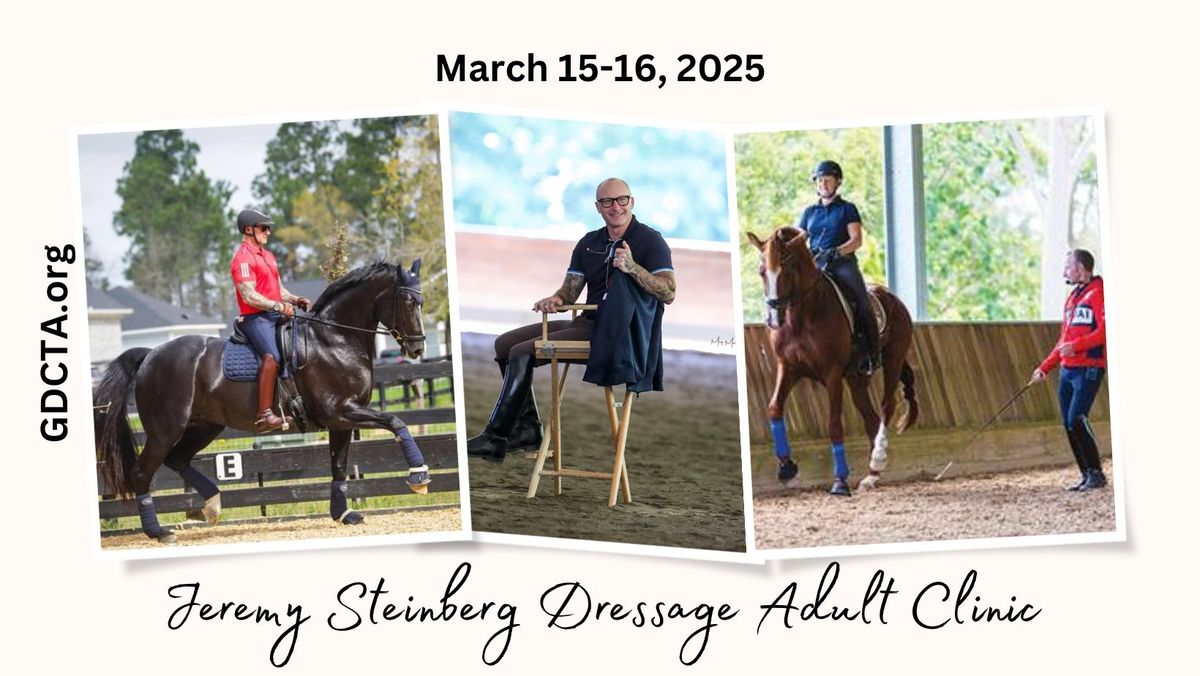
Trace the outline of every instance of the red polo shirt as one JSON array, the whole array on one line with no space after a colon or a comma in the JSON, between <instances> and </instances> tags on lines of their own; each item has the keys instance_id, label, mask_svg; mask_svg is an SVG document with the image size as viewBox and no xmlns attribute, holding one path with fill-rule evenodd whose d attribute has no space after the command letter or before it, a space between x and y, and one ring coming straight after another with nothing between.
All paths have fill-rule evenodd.
<instances>
[{"instance_id":1,"label":"red polo shirt","mask_svg":"<svg viewBox=\"0 0 1200 676\"><path fill-rule=\"evenodd\" d=\"M273 301L281 301L280 278L275 257L269 250L243 241L233 257L231 264L231 272L235 285L242 282L253 282L258 293ZM245 315L262 311L245 303L239 291L236 291L240 314Z\"/></svg>"}]
</instances>

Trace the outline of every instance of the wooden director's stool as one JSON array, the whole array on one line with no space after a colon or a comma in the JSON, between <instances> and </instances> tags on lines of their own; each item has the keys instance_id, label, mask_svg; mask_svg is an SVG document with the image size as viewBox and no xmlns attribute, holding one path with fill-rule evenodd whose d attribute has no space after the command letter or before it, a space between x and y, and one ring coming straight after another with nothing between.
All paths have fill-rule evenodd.
<instances>
[{"instance_id":1,"label":"wooden director's stool","mask_svg":"<svg viewBox=\"0 0 1200 676\"><path fill-rule=\"evenodd\" d=\"M561 441L561 401L571 363L587 361L590 351L590 341L552 341L548 339L548 313L543 312L542 325L542 338L534 343L535 358L550 360L552 396L549 429L536 455L536 461L531 478L527 498L535 498L541 476L552 476L555 480L555 495L562 495L562 477L611 479L608 506L615 507L619 487L625 504L632 502L627 471L624 458L634 394L627 389L622 403L615 402L612 386L605 386L605 394L615 453L612 473L564 468L563 463L563 451ZM598 305L561 305L559 311L572 311L572 319L580 311L595 310ZM545 469L546 459L553 454L553 469ZM563 365L561 379L558 372L560 361ZM622 409L622 414L618 422L617 409ZM553 452L549 449L553 442Z\"/></svg>"}]
</instances>

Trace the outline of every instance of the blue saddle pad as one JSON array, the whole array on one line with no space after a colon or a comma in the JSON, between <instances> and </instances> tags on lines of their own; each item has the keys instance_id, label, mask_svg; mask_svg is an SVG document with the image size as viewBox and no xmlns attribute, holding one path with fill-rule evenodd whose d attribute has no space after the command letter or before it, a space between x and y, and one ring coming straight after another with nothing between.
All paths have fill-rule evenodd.
<instances>
[{"instance_id":1,"label":"blue saddle pad","mask_svg":"<svg viewBox=\"0 0 1200 676\"><path fill-rule=\"evenodd\" d=\"M256 381L260 361L259 357L249 345L227 341L223 352L222 365L225 378L234 381Z\"/></svg>"}]
</instances>

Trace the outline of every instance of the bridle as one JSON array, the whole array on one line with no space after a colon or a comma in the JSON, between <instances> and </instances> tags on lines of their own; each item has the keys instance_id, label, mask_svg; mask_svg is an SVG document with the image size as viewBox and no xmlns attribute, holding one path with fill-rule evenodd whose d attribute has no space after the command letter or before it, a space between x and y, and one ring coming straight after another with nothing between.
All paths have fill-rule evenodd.
<instances>
[{"instance_id":1,"label":"bridle","mask_svg":"<svg viewBox=\"0 0 1200 676\"><path fill-rule=\"evenodd\" d=\"M763 300L768 309L777 312L782 320L782 312L797 301L799 297L806 296L816 287L816 283L810 284L802 288L798 282L793 282L791 295L772 298ZM788 252L780 253L779 265L780 272L788 268L788 263L791 257ZM832 283L828 276L818 270L819 277L824 277ZM776 290L779 286L777 281Z\"/></svg>"},{"instance_id":2,"label":"bridle","mask_svg":"<svg viewBox=\"0 0 1200 676\"><path fill-rule=\"evenodd\" d=\"M379 335L389 335L399 343L405 342L412 343L426 340L426 334L406 334L393 327L385 330L373 329L365 329L317 318L311 315L294 315L296 319L357 332ZM400 304L402 295L406 295L413 299L419 309L423 304L423 295L419 286L405 285L395 286L393 322L398 321L401 309Z\"/></svg>"},{"instance_id":3,"label":"bridle","mask_svg":"<svg viewBox=\"0 0 1200 676\"><path fill-rule=\"evenodd\" d=\"M400 315L400 300L402 295L407 295L414 300L419 309L423 304L423 295L419 287L413 286L404 285L396 287L394 302L393 322L397 322ZM426 334L422 333L418 334L403 334L397 328L388 328L388 333L398 342L417 342L426 340Z\"/></svg>"}]
</instances>

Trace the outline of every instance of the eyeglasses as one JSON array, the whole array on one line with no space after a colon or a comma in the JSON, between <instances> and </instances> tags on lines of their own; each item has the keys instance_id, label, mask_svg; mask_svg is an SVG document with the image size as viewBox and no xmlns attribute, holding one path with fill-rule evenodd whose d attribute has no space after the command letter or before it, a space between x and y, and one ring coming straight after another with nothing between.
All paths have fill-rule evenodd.
<instances>
[{"instance_id":1,"label":"eyeglasses","mask_svg":"<svg viewBox=\"0 0 1200 676\"><path fill-rule=\"evenodd\" d=\"M621 206L627 206L631 199L631 195L621 195L621 196L606 198L600 198L596 201L600 206L606 208L610 207L615 203Z\"/></svg>"},{"instance_id":2,"label":"eyeglasses","mask_svg":"<svg viewBox=\"0 0 1200 676\"><path fill-rule=\"evenodd\" d=\"M257 224L252 227L269 232L271 231L272 227L271 225L261 224Z\"/></svg>"}]
</instances>

